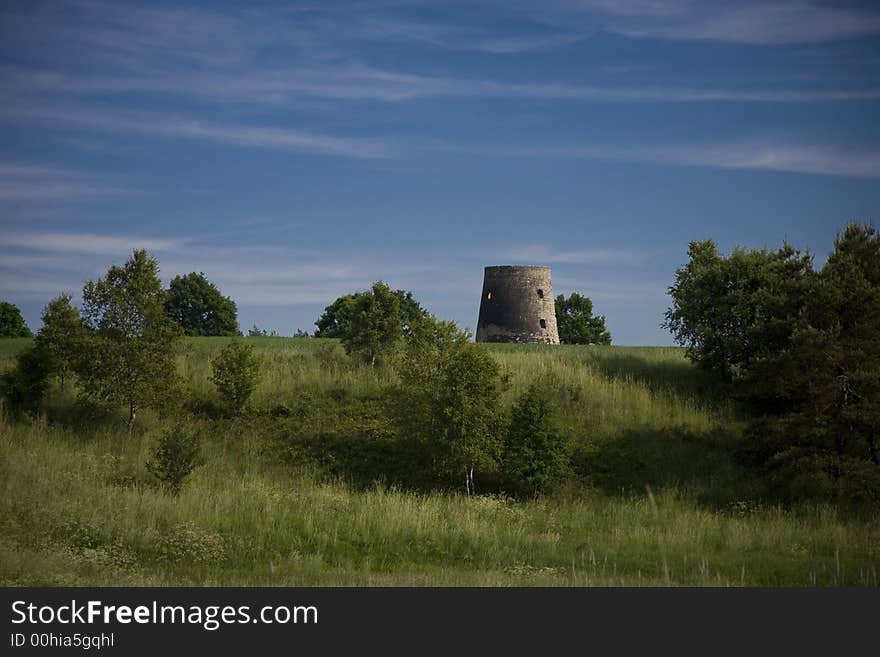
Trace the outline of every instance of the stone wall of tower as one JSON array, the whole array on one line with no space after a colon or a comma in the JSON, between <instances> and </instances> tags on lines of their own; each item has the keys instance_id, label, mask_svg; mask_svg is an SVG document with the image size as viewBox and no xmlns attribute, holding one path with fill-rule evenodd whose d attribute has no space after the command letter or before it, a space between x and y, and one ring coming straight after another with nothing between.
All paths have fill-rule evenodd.
<instances>
[{"instance_id":1,"label":"stone wall of tower","mask_svg":"<svg viewBox=\"0 0 880 657\"><path fill-rule=\"evenodd\" d=\"M555 344L559 343L551 281L550 268L545 266L491 266L485 268L482 294L476 334L476 342L536 343Z\"/></svg>"}]
</instances>

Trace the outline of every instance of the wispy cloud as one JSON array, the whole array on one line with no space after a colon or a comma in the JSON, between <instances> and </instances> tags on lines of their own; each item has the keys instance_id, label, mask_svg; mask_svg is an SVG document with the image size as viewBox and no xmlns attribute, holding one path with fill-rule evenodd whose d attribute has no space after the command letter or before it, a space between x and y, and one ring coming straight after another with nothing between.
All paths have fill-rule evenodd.
<instances>
[{"instance_id":1,"label":"wispy cloud","mask_svg":"<svg viewBox=\"0 0 880 657\"><path fill-rule=\"evenodd\" d=\"M10 104L0 109L0 116L16 120L43 121L59 124L74 124L96 130L142 134L216 142L244 147L268 149L357 158L385 158L394 156L392 145L379 139L367 138L343 138L307 131L269 126L212 122L153 113L124 113L111 110L68 105L64 106L40 104Z\"/></svg>"},{"instance_id":2,"label":"wispy cloud","mask_svg":"<svg viewBox=\"0 0 880 657\"><path fill-rule=\"evenodd\" d=\"M20 202L25 201L88 200L105 197L117 197L138 193L135 189L102 183L97 174L70 170L56 167L13 162L0 162L0 200Z\"/></svg>"},{"instance_id":3,"label":"wispy cloud","mask_svg":"<svg viewBox=\"0 0 880 657\"><path fill-rule=\"evenodd\" d=\"M620 87L544 82L518 82L420 75L362 66L318 66L273 70L253 70L245 72L202 73L195 75L184 72L158 76L73 76L50 71L19 68L5 68L5 76L13 86L26 90L48 93L101 94L155 93L276 106L302 101L303 97L349 101L403 102L434 98L509 98L582 102L685 103L729 102L771 103L834 102L880 99L880 88L846 89L746 89L659 87Z\"/></svg>"},{"instance_id":4,"label":"wispy cloud","mask_svg":"<svg viewBox=\"0 0 880 657\"><path fill-rule=\"evenodd\" d=\"M545 245L532 244L508 249L499 252L496 257L520 263L581 264L596 265L630 263L644 260L645 255L633 251L609 249L585 250L557 250Z\"/></svg>"},{"instance_id":5,"label":"wispy cloud","mask_svg":"<svg viewBox=\"0 0 880 657\"><path fill-rule=\"evenodd\" d=\"M170 239L152 238L132 236L116 236L88 233L26 231L5 231L0 234L0 247L26 248L41 251L77 254L120 255L139 247L160 252L173 251L183 246L188 241L180 238Z\"/></svg>"},{"instance_id":6,"label":"wispy cloud","mask_svg":"<svg viewBox=\"0 0 880 657\"><path fill-rule=\"evenodd\" d=\"M880 12L868 9L849 8L803 0L764 2L749 0L734 3L723 0L653 0L630 2L619 2L615 0L562 0L543 3L539 5L525 4L516 5L527 14L548 23L572 29L579 25L600 26L604 31L630 37L762 45L804 44L873 36L880 33Z\"/></svg>"},{"instance_id":7,"label":"wispy cloud","mask_svg":"<svg viewBox=\"0 0 880 657\"><path fill-rule=\"evenodd\" d=\"M743 170L759 170L880 179L880 153L871 151L863 152L828 146L772 144L743 142L689 146L672 145L653 147L611 146L583 147L491 147L483 148L451 144L435 144L424 146L438 151L476 155L531 158L604 160L664 165L687 166Z\"/></svg>"}]
</instances>

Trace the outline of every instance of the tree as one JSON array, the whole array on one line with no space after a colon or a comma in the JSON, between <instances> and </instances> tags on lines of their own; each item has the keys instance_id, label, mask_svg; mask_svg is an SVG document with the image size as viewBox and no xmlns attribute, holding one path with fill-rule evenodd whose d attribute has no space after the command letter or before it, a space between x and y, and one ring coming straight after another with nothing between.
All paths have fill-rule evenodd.
<instances>
[{"instance_id":1,"label":"tree","mask_svg":"<svg viewBox=\"0 0 880 657\"><path fill-rule=\"evenodd\" d=\"M153 453L153 458L145 463L146 469L166 487L172 495L177 496L186 480L198 464L200 449L200 441L195 433L183 429L179 426L175 426L163 432Z\"/></svg>"},{"instance_id":2,"label":"tree","mask_svg":"<svg viewBox=\"0 0 880 657\"><path fill-rule=\"evenodd\" d=\"M347 352L374 366L389 354L402 339L402 323L400 315L400 298L383 282L375 282L369 292L357 295L353 301L352 312L347 325L347 334L343 336L342 342Z\"/></svg>"},{"instance_id":3,"label":"tree","mask_svg":"<svg viewBox=\"0 0 880 657\"><path fill-rule=\"evenodd\" d=\"M517 492L527 494L543 492L570 472L567 446L558 427L558 410L552 400L546 384L538 382L531 385L519 399L513 409L504 447L503 468L507 479Z\"/></svg>"},{"instance_id":4,"label":"tree","mask_svg":"<svg viewBox=\"0 0 880 657\"><path fill-rule=\"evenodd\" d=\"M35 338L35 347L47 355L52 372L58 375L63 386L66 375L74 369L77 359L80 358L87 335L80 313L71 303L71 295L62 294L49 302L42 312L42 326Z\"/></svg>"},{"instance_id":5,"label":"tree","mask_svg":"<svg viewBox=\"0 0 880 657\"><path fill-rule=\"evenodd\" d=\"M215 285L206 278L205 273L192 273L177 277L171 280L165 299L165 309L169 317L181 327L186 336L232 336L238 334L237 311L235 302L231 298L223 296Z\"/></svg>"},{"instance_id":6,"label":"tree","mask_svg":"<svg viewBox=\"0 0 880 657\"><path fill-rule=\"evenodd\" d=\"M880 340L880 237L873 227L853 224L837 235L834 250L817 276L812 278L802 313L798 317L784 346L751 363L743 388L743 396L763 413L752 425L750 432L771 471L800 481L811 480L822 491L824 482L834 496L869 499L880 504Z\"/></svg>"},{"instance_id":7,"label":"tree","mask_svg":"<svg viewBox=\"0 0 880 657\"><path fill-rule=\"evenodd\" d=\"M315 323L317 329L313 336L318 338L345 338L350 337L353 329L352 322L356 309L363 298L371 295L370 290L341 296L330 305L326 307L323 314ZM411 331L413 326L429 315L426 311L415 299L411 291L396 290L392 293L399 299L399 311L401 323L401 329L404 335L408 335Z\"/></svg>"},{"instance_id":8,"label":"tree","mask_svg":"<svg viewBox=\"0 0 880 657\"><path fill-rule=\"evenodd\" d=\"M25 322L18 307L11 303L7 302L0 302L0 338L31 337L32 333Z\"/></svg>"},{"instance_id":9,"label":"tree","mask_svg":"<svg viewBox=\"0 0 880 657\"><path fill-rule=\"evenodd\" d=\"M83 350L83 358L78 360L76 372L87 396L107 404L126 404L128 411L128 429L131 434L137 411L143 406L154 405L168 400L175 378L173 345L180 331L164 312L164 294L158 274L158 262L144 250L135 250L131 258L122 266L111 266L104 278L86 283L83 290L83 319L91 332Z\"/></svg>"},{"instance_id":10,"label":"tree","mask_svg":"<svg viewBox=\"0 0 880 657\"><path fill-rule=\"evenodd\" d=\"M229 344L225 346L212 362L213 380L227 409L234 414L239 414L245 407L258 382L259 376L259 362L255 356L253 347L239 340L233 339Z\"/></svg>"},{"instance_id":11,"label":"tree","mask_svg":"<svg viewBox=\"0 0 880 657\"><path fill-rule=\"evenodd\" d=\"M689 358L703 368L718 373L723 380L731 382L741 377L762 354L775 353L790 339L794 319L801 314L812 275L812 255L798 251L786 243L779 251L735 249L728 257L721 257L713 241L690 242L688 264L676 271L676 281L668 290L673 303L666 313L664 326L671 331L677 343L686 347Z\"/></svg>"},{"instance_id":12,"label":"tree","mask_svg":"<svg viewBox=\"0 0 880 657\"><path fill-rule=\"evenodd\" d=\"M561 294L555 298L555 311L560 342L564 344L588 344L611 345L611 336L606 328L604 316L593 316L593 304L589 298L574 292L567 299Z\"/></svg>"},{"instance_id":13,"label":"tree","mask_svg":"<svg viewBox=\"0 0 880 657\"><path fill-rule=\"evenodd\" d=\"M50 357L43 351L32 346L17 354L15 367L0 376L0 386L3 396L7 401L14 415L18 415L39 410L40 404L48 389L51 370Z\"/></svg>"},{"instance_id":14,"label":"tree","mask_svg":"<svg viewBox=\"0 0 880 657\"><path fill-rule=\"evenodd\" d=\"M401 434L419 442L431 453L436 475L445 479L462 477L468 495L474 492L475 472L486 472L496 469L501 449L499 399L504 385L499 366L482 345L471 343L469 331L458 329L453 322L442 322L429 317L414 327L398 365L400 384L397 389L395 410Z\"/></svg>"}]
</instances>

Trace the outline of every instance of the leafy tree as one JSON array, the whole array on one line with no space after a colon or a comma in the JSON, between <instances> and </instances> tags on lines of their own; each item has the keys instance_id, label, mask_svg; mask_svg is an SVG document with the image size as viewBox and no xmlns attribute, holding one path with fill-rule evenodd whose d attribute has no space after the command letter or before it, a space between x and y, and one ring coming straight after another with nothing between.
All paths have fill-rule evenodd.
<instances>
[{"instance_id":1,"label":"leafy tree","mask_svg":"<svg viewBox=\"0 0 880 657\"><path fill-rule=\"evenodd\" d=\"M36 347L48 356L52 371L58 375L63 386L66 375L74 369L78 358L81 358L82 352L87 335L80 313L71 303L71 295L63 294L50 301L44 309L42 316L42 326L35 338Z\"/></svg>"},{"instance_id":2,"label":"leafy tree","mask_svg":"<svg viewBox=\"0 0 880 657\"><path fill-rule=\"evenodd\" d=\"M308 332L301 329L297 329L292 336L294 338L307 338L312 337Z\"/></svg>"},{"instance_id":3,"label":"leafy tree","mask_svg":"<svg viewBox=\"0 0 880 657\"><path fill-rule=\"evenodd\" d=\"M560 432L558 424L558 410L553 401L546 385L539 382L531 385L519 399L513 409L504 447L503 466L506 477L519 493L534 494L545 491L570 472L567 445Z\"/></svg>"},{"instance_id":4,"label":"leafy tree","mask_svg":"<svg viewBox=\"0 0 880 657\"><path fill-rule=\"evenodd\" d=\"M777 251L736 249L727 257L720 256L713 241L690 242L688 264L676 271L676 282L668 289L674 305L666 312L664 326L670 330L678 343L686 347L688 356L701 367L719 373L724 380L730 382L740 377L762 355L775 352L790 339L794 319L801 313L813 272L811 255L799 252L787 244Z\"/></svg>"},{"instance_id":5,"label":"leafy tree","mask_svg":"<svg viewBox=\"0 0 880 657\"><path fill-rule=\"evenodd\" d=\"M436 475L444 479L462 477L468 495L474 492L475 473L496 470L501 450L499 399L504 385L499 366L482 345L471 343L469 331L458 329L453 322L443 322L428 318L414 327L398 365L400 384L397 390L396 414L401 434L421 443L431 453Z\"/></svg>"},{"instance_id":6,"label":"leafy tree","mask_svg":"<svg viewBox=\"0 0 880 657\"><path fill-rule=\"evenodd\" d=\"M15 367L4 373L0 379L3 395L14 415L37 411L43 398L49 387L49 378L51 374L51 361L48 353L32 346L17 354Z\"/></svg>"},{"instance_id":7,"label":"leafy tree","mask_svg":"<svg viewBox=\"0 0 880 657\"><path fill-rule=\"evenodd\" d=\"M179 426L175 426L163 432L153 453L153 458L145 464L148 471L167 487L171 495L178 495L186 480L198 464L200 449L200 441L194 432L185 430Z\"/></svg>"},{"instance_id":8,"label":"leafy tree","mask_svg":"<svg viewBox=\"0 0 880 657\"><path fill-rule=\"evenodd\" d=\"M348 332L342 339L343 345L348 353L373 366L391 353L402 338L402 323L400 315L400 298L383 282L376 282L368 292L355 296L351 315L348 321Z\"/></svg>"},{"instance_id":9,"label":"leafy tree","mask_svg":"<svg viewBox=\"0 0 880 657\"><path fill-rule=\"evenodd\" d=\"M562 293L555 298L555 310L560 342L564 344L588 344L611 345L611 336L606 328L604 316L593 316L593 304L589 298L574 292L566 299Z\"/></svg>"},{"instance_id":10,"label":"leafy tree","mask_svg":"<svg viewBox=\"0 0 880 657\"><path fill-rule=\"evenodd\" d=\"M254 353L253 347L235 338L219 352L218 356L212 361L213 374L212 379L227 409L234 414L239 414L243 410L256 387L259 379L259 362Z\"/></svg>"},{"instance_id":11,"label":"leafy tree","mask_svg":"<svg viewBox=\"0 0 880 657\"><path fill-rule=\"evenodd\" d=\"M326 307L322 315L315 324L317 328L313 337L324 338L345 338L350 337L353 330L352 321L359 303L366 297L370 295L371 291L364 291L342 296L336 299L331 305ZM399 298L399 311L403 335L408 335L411 331L413 326L429 315L426 311L418 302L410 291L397 290L392 293Z\"/></svg>"},{"instance_id":12,"label":"leafy tree","mask_svg":"<svg viewBox=\"0 0 880 657\"><path fill-rule=\"evenodd\" d=\"M192 273L177 277L171 280L165 299L165 309L169 317L178 324L187 336L232 336L238 334L237 311L235 302L231 298L223 296L215 285L206 278L205 273Z\"/></svg>"},{"instance_id":13,"label":"leafy tree","mask_svg":"<svg viewBox=\"0 0 880 657\"><path fill-rule=\"evenodd\" d=\"M7 302L0 302L0 338L31 337L32 333L25 322L18 307L11 303Z\"/></svg>"},{"instance_id":14,"label":"leafy tree","mask_svg":"<svg viewBox=\"0 0 880 657\"><path fill-rule=\"evenodd\" d=\"M759 444L765 461L777 478L811 481L813 486L835 495L880 501L880 339L880 239L874 227L852 224L836 237L834 249L818 276L812 279L804 307L783 347L752 364L742 394L762 412L761 418L753 423L750 433Z\"/></svg>"},{"instance_id":15,"label":"leafy tree","mask_svg":"<svg viewBox=\"0 0 880 657\"><path fill-rule=\"evenodd\" d=\"M82 358L78 359L76 371L85 395L108 404L125 404L128 409L128 429L131 434L137 411L143 406L155 405L168 400L175 378L173 351L174 340L180 331L164 312L164 294L158 274L158 262L144 250L135 250L131 258L122 266L111 266L104 278L86 283L83 290L83 319L91 332L84 346Z\"/></svg>"}]
</instances>

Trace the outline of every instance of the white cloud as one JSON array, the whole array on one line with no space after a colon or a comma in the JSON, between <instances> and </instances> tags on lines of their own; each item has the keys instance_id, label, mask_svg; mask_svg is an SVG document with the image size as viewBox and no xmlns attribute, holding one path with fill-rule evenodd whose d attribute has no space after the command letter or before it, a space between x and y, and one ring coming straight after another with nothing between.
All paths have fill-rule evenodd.
<instances>
[{"instance_id":1,"label":"white cloud","mask_svg":"<svg viewBox=\"0 0 880 657\"><path fill-rule=\"evenodd\" d=\"M49 166L15 162L0 162L0 200L19 201L83 200L105 197L125 196L135 193L135 190L101 183L96 174L65 169Z\"/></svg>"},{"instance_id":2,"label":"white cloud","mask_svg":"<svg viewBox=\"0 0 880 657\"><path fill-rule=\"evenodd\" d=\"M377 139L363 138L342 138L298 130L264 126L208 122L150 113L121 113L78 106L59 106L55 104L10 104L0 109L0 115L19 120L36 120L64 124L74 124L97 130L134 133L217 142L244 147L261 148L358 158L384 158L394 156L392 144Z\"/></svg>"},{"instance_id":3,"label":"white cloud","mask_svg":"<svg viewBox=\"0 0 880 657\"><path fill-rule=\"evenodd\" d=\"M49 93L157 93L198 97L250 104L276 106L302 102L303 97L348 101L402 102L433 98L511 98L581 102L652 102L675 103L732 102L770 103L836 102L880 99L880 89L776 89L768 90L656 87L618 87L546 82L504 82L490 79L429 76L361 66L322 66L283 69L187 73L182 72L152 76L69 76L50 71L9 67L4 72L10 83L18 88ZM140 129L197 137L201 135L183 129L187 122ZM314 135L323 142L321 148L332 150L328 143L340 142L350 149L353 141ZM247 126L228 126L225 131L243 131Z\"/></svg>"},{"instance_id":4,"label":"white cloud","mask_svg":"<svg viewBox=\"0 0 880 657\"><path fill-rule=\"evenodd\" d=\"M644 255L630 251L609 249L562 251L552 249L545 245L527 245L500 252L497 257L520 263L530 263L585 264L595 265L629 263L643 261Z\"/></svg>"},{"instance_id":5,"label":"white cloud","mask_svg":"<svg viewBox=\"0 0 880 657\"><path fill-rule=\"evenodd\" d=\"M845 150L838 147L806 145L782 145L741 142L685 146L672 145L653 147L610 146L592 147L477 148L470 146L447 144L427 144L424 148L453 153L510 157L562 159L584 159L744 170L758 170L869 178L880 178L880 152Z\"/></svg>"},{"instance_id":6,"label":"white cloud","mask_svg":"<svg viewBox=\"0 0 880 657\"><path fill-rule=\"evenodd\" d=\"M138 248L161 252L174 251L183 245L186 241L181 239L162 239L128 236L113 236L85 233L45 232L19 232L9 231L0 233L0 247L24 248L43 251L78 254L114 255L124 254Z\"/></svg>"}]
</instances>

